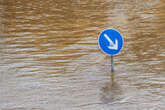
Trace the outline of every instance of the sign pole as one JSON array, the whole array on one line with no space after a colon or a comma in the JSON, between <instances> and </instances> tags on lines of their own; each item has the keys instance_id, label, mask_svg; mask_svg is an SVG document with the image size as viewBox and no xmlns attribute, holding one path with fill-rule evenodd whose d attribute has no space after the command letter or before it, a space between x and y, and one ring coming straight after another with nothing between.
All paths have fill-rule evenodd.
<instances>
[{"instance_id":1,"label":"sign pole","mask_svg":"<svg viewBox=\"0 0 165 110\"><path fill-rule=\"evenodd\" d=\"M114 72L114 58L112 54L111 57L111 72Z\"/></svg>"},{"instance_id":2,"label":"sign pole","mask_svg":"<svg viewBox=\"0 0 165 110\"><path fill-rule=\"evenodd\" d=\"M103 30L99 36L98 41L100 49L105 53L109 55L111 55L111 71L113 74L114 70L114 55L118 54L122 48L123 46L123 39L121 35L117 30L113 29L105 29L107 30Z\"/></svg>"}]
</instances>

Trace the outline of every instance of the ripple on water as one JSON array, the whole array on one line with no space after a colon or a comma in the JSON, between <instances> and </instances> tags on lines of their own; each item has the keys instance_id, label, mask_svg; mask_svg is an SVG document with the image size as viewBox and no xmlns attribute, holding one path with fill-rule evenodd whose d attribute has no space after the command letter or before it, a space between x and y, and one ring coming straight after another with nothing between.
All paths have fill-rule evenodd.
<instances>
[{"instance_id":1,"label":"ripple on water","mask_svg":"<svg viewBox=\"0 0 165 110\"><path fill-rule=\"evenodd\" d=\"M25 0L17 1L8 1L2 0L0 6L0 34L1 38L0 43L0 91L0 102L1 104L0 109L4 110L13 109L28 109L43 110L62 109L99 110L103 109L106 110L124 110L153 109L164 110L165 97L164 93L165 89L164 82L165 78L164 59L165 54L164 25L164 0L151 0L147 1L141 0L129 0L125 1L121 0L116 1L114 0L105 0L101 1L95 0L79 0L75 1L59 0L49 0L45 1L41 0L29 1ZM120 54L115 56L115 72L114 77L110 71L110 57L101 52L97 44L97 39L100 31L107 28L114 28L118 30L122 33L124 40L124 47Z\"/></svg>"}]
</instances>

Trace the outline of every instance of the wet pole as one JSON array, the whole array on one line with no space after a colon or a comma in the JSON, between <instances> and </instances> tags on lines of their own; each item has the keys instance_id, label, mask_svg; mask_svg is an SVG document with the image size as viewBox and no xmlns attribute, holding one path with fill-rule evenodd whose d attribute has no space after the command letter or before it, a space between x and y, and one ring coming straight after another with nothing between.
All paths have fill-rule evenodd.
<instances>
[{"instance_id":1,"label":"wet pole","mask_svg":"<svg viewBox=\"0 0 165 110\"><path fill-rule=\"evenodd\" d=\"M112 54L111 57L111 72L114 72L114 58Z\"/></svg>"}]
</instances>

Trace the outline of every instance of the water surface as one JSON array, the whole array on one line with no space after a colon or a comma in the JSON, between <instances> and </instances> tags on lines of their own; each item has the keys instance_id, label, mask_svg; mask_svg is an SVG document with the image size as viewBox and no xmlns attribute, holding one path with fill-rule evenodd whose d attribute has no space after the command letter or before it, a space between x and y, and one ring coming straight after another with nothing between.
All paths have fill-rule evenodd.
<instances>
[{"instance_id":1,"label":"water surface","mask_svg":"<svg viewBox=\"0 0 165 110\"><path fill-rule=\"evenodd\" d=\"M0 0L0 86L0 109L3 110L140 110L164 110L165 96L165 9L165 4L164 0L105 0L46 0L35 0L31 1L27 0L8 1L4 0ZM115 71L113 75L110 71L110 57L100 51L97 42L98 37L101 31L107 28L114 28L122 33L124 40L124 45L123 50L119 54L115 56Z\"/></svg>"}]
</instances>

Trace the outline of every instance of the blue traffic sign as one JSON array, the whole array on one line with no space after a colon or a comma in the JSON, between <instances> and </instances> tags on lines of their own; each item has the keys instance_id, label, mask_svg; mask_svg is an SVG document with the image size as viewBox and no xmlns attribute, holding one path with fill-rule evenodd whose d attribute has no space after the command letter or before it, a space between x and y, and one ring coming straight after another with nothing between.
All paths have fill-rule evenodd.
<instances>
[{"instance_id":1,"label":"blue traffic sign","mask_svg":"<svg viewBox=\"0 0 165 110\"><path fill-rule=\"evenodd\" d=\"M107 29L102 32L101 33L98 40L99 45L102 51L110 55L115 55L119 53L123 46L123 39L121 35L117 30L111 29Z\"/></svg>"}]
</instances>

